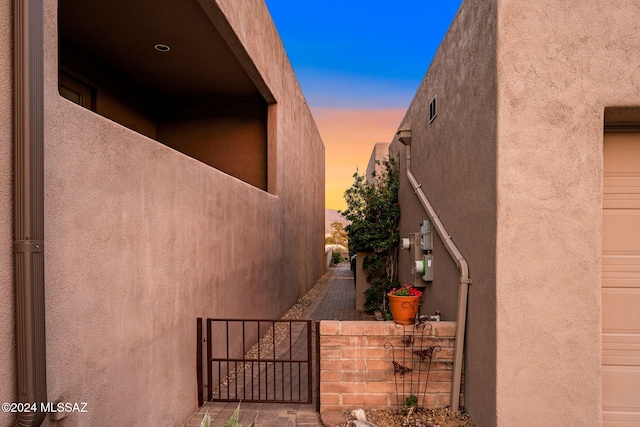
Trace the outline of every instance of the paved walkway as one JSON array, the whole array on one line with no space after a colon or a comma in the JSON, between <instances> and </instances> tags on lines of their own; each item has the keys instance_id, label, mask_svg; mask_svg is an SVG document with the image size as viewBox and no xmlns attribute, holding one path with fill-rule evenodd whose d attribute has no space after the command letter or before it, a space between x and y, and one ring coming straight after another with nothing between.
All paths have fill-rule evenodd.
<instances>
[{"instance_id":1,"label":"paved walkway","mask_svg":"<svg viewBox=\"0 0 640 427\"><path fill-rule=\"evenodd\" d=\"M327 283L315 301L306 308L302 318L316 320L371 320L370 316L355 309L355 287L352 274L348 264L341 264L330 270L330 276ZM239 423L241 427L247 427L255 420L255 427L317 427L322 426L319 415L316 411L315 399L318 397L314 395L314 403L310 404L245 403L241 404ZM231 416L238 404L221 402L219 403L206 403L185 423L183 427L198 427L207 410L210 415L213 427L222 427ZM315 357L315 348L313 353Z\"/></svg>"},{"instance_id":2,"label":"paved walkway","mask_svg":"<svg viewBox=\"0 0 640 427\"><path fill-rule=\"evenodd\" d=\"M328 282L314 304L310 305L306 310L311 313L310 318L313 320L371 320L371 316L365 313L355 310L355 287L353 275L348 264L343 263L335 267L331 272L331 276Z\"/></svg>"}]
</instances>

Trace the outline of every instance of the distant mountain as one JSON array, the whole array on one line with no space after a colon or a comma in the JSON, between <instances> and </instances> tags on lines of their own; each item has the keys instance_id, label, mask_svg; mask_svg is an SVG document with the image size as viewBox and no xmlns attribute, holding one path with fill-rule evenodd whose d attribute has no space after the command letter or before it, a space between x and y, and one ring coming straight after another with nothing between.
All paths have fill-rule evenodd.
<instances>
[{"instance_id":1,"label":"distant mountain","mask_svg":"<svg viewBox=\"0 0 640 427\"><path fill-rule=\"evenodd\" d=\"M325 233L331 233L333 230L330 225L334 222L340 222L345 228L351 222L341 215L338 211L330 209L325 209Z\"/></svg>"}]
</instances>

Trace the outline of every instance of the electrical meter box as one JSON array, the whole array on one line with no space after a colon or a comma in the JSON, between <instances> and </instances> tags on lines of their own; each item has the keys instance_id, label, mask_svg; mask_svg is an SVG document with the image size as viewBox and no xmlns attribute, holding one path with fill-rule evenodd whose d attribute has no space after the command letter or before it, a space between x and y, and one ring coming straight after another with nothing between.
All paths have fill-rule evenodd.
<instances>
[{"instance_id":1,"label":"electrical meter box","mask_svg":"<svg viewBox=\"0 0 640 427\"><path fill-rule=\"evenodd\" d=\"M420 239L421 249L425 251L432 251L432 243L431 222L428 220L424 220L420 222Z\"/></svg>"},{"instance_id":2,"label":"electrical meter box","mask_svg":"<svg viewBox=\"0 0 640 427\"><path fill-rule=\"evenodd\" d=\"M433 281L433 256L431 255L424 255L422 262L423 263L422 280L429 282Z\"/></svg>"}]
</instances>

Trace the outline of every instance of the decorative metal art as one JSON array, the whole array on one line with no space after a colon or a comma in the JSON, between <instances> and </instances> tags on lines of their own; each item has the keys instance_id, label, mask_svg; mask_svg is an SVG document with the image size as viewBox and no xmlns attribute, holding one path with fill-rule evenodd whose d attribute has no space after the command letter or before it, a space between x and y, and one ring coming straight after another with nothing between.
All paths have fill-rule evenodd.
<instances>
[{"instance_id":1,"label":"decorative metal art","mask_svg":"<svg viewBox=\"0 0 640 427\"><path fill-rule=\"evenodd\" d=\"M411 346L413 344L414 340L414 336L410 334L405 334L402 339L401 337L401 342L407 347Z\"/></svg>"},{"instance_id":2,"label":"decorative metal art","mask_svg":"<svg viewBox=\"0 0 640 427\"><path fill-rule=\"evenodd\" d=\"M396 324L396 328L403 327L403 334L399 339L402 351L397 359L394 344L390 342L385 343L385 348L391 350L396 393L396 401L398 408L405 407L419 406L424 407L429 379L431 363L434 353L441 351L441 347L437 345L427 346L433 327L428 316L419 316L416 312L411 325ZM420 403L419 394L423 395ZM424 382L424 387L420 386Z\"/></svg>"},{"instance_id":3,"label":"decorative metal art","mask_svg":"<svg viewBox=\"0 0 640 427\"><path fill-rule=\"evenodd\" d=\"M415 328L419 328L419 327L424 325L427 324L428 318L428 316L421 315L416 317L409 320L413 323Z\"/></svg>"},{"instance_id":4,"label":"decorative metal art","mask_svg":"<svg viewBox=\"0 0 640 427\"><path fill-rule=\"evenodd\" d=\"M401 365L395 361L393 361L394 369L394 376L398 374L402 378L403 378L405 373L411 372L414 370L412 369Z\"/></svg>"},{"instance_id":5,"label":"decorative metal art","mask_svg":"<svg viewBox=\"0 0 640 427\"><path fill-rule=\"evenodd\" d=\"M435 348L439 349L436 351L440 351L440 346L432 346L425 349L417 350L412 352L415 354L419 357L421 361L430 360L432 359L432 356Z\"/></svg>"}]
</instances>

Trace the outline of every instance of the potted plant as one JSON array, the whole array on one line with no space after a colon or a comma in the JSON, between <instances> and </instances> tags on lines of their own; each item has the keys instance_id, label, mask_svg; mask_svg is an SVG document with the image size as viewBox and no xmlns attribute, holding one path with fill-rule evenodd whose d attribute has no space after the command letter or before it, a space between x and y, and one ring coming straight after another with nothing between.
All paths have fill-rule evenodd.
<instances>
[{"instance_id":1,"label":"potted plant","mask_svg":"<svg viewBox=\"0 0 640 427\"><path fill-rule=\"evenodd\" d=\"M422 292L408 284L404 284L402 287L394 288L388 292L389 304L392 316L395 322L406 325L412 324L412 319L417 317L420 299Z\"/></svg>"}]
</instances>

